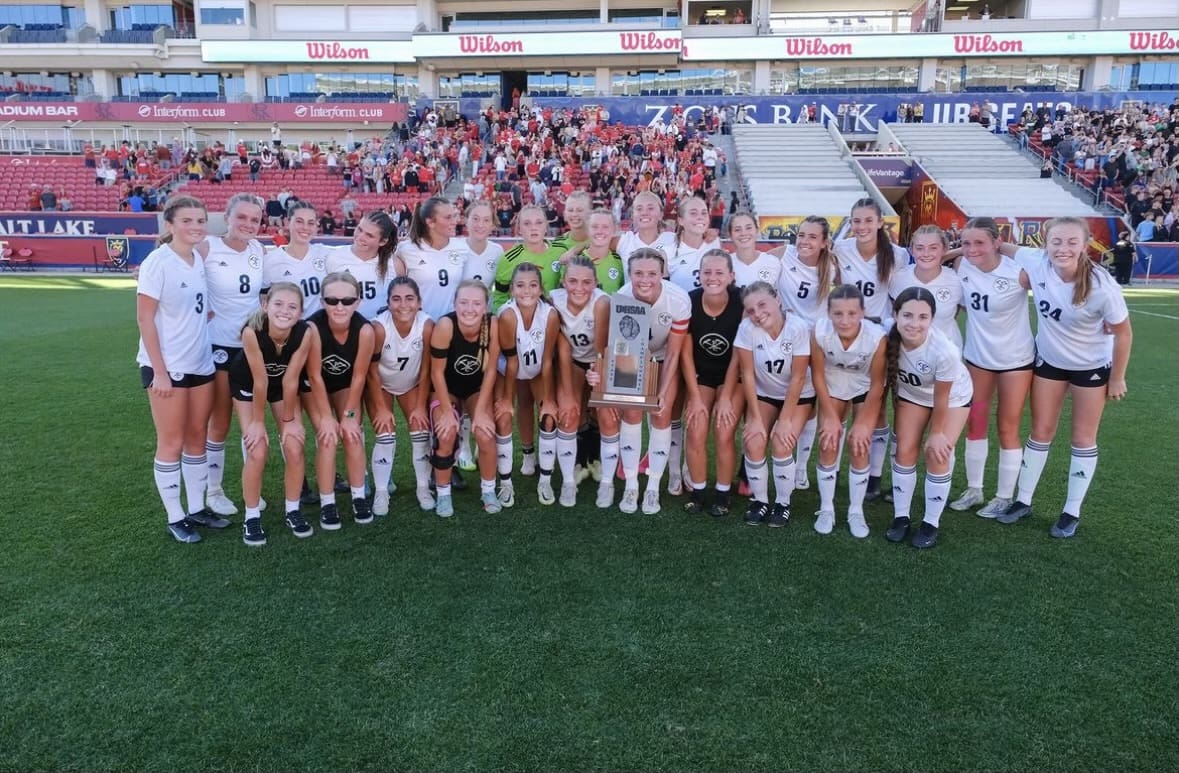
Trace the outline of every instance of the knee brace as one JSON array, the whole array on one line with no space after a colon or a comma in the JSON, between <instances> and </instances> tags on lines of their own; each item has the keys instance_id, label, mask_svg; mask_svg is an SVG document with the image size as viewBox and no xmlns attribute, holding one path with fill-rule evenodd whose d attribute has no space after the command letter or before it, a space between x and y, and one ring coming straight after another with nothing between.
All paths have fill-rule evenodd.
<instances>
[{"instance_id":1,"label":"knee brace","mask_svg":"<svg viewBox=\"0 0 1179 773\"><path fill-rule=\"evenodd\" d=\"M430 458L431 465L436 469L443 470L453 468L456 456L454 451L448 454L441 454L434 450Z\"/></svg>"}]
</instances>

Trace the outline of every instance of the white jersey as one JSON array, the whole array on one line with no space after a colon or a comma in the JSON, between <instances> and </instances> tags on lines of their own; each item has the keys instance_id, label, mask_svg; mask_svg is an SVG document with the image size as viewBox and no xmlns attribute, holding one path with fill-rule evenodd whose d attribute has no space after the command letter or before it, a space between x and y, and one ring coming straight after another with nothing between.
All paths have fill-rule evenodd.
<instances>
[{"instance_id":1,"label":"white jersey","mask_svg":"<svg viewBox=\"0 0 1179 773\"><path fill-rule=\"evenodd\" d=\"M215 371L207 321L208 295L205 266L197 256L191 266L168 245L163 245L150 253L140 265L136 293L156 300L158 305L153 320L165 366L175 379L185 374L208 375ZM137 358L138 365L152 367L151 361L140 337Z\"/></svg>"},{"instance_id":2,"label":"white jersey","mask_svg":"<svg viewBox=\"0 0 1179 773\"><path fill-rule=\"evenodd\" d=\"M914 263L890 275L888 294L891 303L907 288L917 286L930 290L935 299L936 309L932 325L944 334L961 350L962 344L962 336L956 320L957 311L962 302L962 290L960 281L955 271L944 266L936 277L928 283L922 281L916 276Z\"/></svg>"},{"instance_id":3,"label":"white jersey","mask_svg":"<svg viewBox=\"0 0 1179 773\"><path fill-rule=\"evenodd\" d=\"M691 301L687 292L668 280L663 280L659 297L652 306L652 315L650 321L650 355L660 362L667 355L668 342L672 333L683 334L687 333L691 315ZM628 282L619 290L619 294L634 298L632 285Z\"/></svg>"},{"instance_id":4,"label":"white jersey","mask_svg":"<svg viewBox=\"0 0 1179 773\"><path fill-rule=\"evenodd\" d=\"M866 316L884 320L892 317L892 311L888 299L888 288L879 286L877 267L879 258L875 257L866 261L859 253L854 238L837 240L833 246L833 252L839 263L842 283L855 284L860 290L864 297ZM893 244L893 271L897 271L909 264L909 254L906 249Z\"/></svg>"},{"instance_id":5,"label":"white jersey","mask_svg":"<svg viewBox=\"0 0 1179 773\"><path fill-rule=\"evenodd\" d=\"M504 252L503 248L499 243L488 241L482 253L475 253L466 239L456 239L452 244L458 244L460 249L464 250L464 265L462 277L464 280L473 279L481 282L490 289L494 281L495 269Z\"/></svg>"},{"instance_id":6,"label":"white jersey","mask_svg":"<svg viewBox=\"0 0 1179 773\"><path fill-rule=\"evenodd\" d=\"M553 307L560 314L562 323L562 332L570 342L573 361L584 364L593 364L597 359L597 352L594 345L595 339L595 327L594 308L598 300L603 297L609 297L602 290L595 288L591 297L581 311L575 314L570 309L568 303L568 293L563 287L553 291L549 296Z\"/></svg>"},{"instance_id":7,"label":"white jersey","mask_svg":"<svg viewBox=\"0 0 1179 773\"><path fill-rule=\"evenodd\" d=\"M759 251L753 262L749 264L743 263L735 253L731 254L734 276L734 287L743 288L756 281L764 281L776 288L783 263L771 254Z\"/></svg>"},{"instance_id":8,"label":"white jersey","mask_svg":"<svg viewBox=\"0 0 1179 773\"><path fill-rule=\"evenodd\" d=\"M820 319L826 316L824 305L820 298L820 281L817 267L809 266L799 259L796 247L789 244L784 251L777 283L779 298L784 310L801 316L813 326Z\"/></svg>"},{"instance_id":9,"label":"white jersey","mask_svg":"<svg viewBox=\"0 0 1179 773\"><path fill-rule=\"evenodd\" d=\"M266 253L263 269L263 287L268 288L276 282L285 281L294 283L301 288L304 299L304 318L309 317L322 307L321 297L322 281L327 272L326 267L328 248L321 244L311 244L308 253L301 259L293 257L283 247Z\"/></svg>"},{"instance_id":10,"label":"white jersey","mask_svg":"<svg viewBox=\"0 0 1179 773\"><path fill-rule=\"evenodd\" d=\"M702 255L712 249L720 249L720 241L705 242L695 249L681 242L677 245L674 238L668 253L667 267L669 279L687 293L700 286L699 277L699 271Z\"/></svg>"},{"instance_id":11,"label":"white jersey","mask_svg":"<svg viewBox=\"0 0 1179 773\"><path fill-rule=\"evenodd\" d=\"M387 310L378 315L373 322L384 329L385 341L382 349L379 353L378 371L383 391L399 396L415 388L419 383L421 372L423 351L426 344L424 340L424 327L430 318L424 311L419 311L412 324L409 334L403 337L397 331L391 312Z\"/></svg>"},{"instance_id":12,"label":"white jersey","mask_svg":"<svg viewBox=\"0 0 1179 773\"><path fill-rule=\"evenodd\" d=\"M661 231L653 243L648 244L642 241L634 231L628 231L621 234L618 241L617 252L623 260L624 269L630 255L635 251L642 248L654 249L664 255L666 261L670 264L670 259L674 250L675 234L669 231Z\"/></svg>"},{"instance_id":13,"label":"white jersey","mask_svg":"<svg viewBox=\"0 0 1179 773\"><path fill-rule=\"evenodd\" d=\"M1030 324L1028 293L1020 283L1021 268L1011 257L1001 256L1000 265L990 272L981 271L964 258L959 261L958 272L966 315L966 334L963 354L966 361L980 368L998 371L1025 367L1035 361L1035 343Z\"/></svg>"},{"instance_id":14,"label":"white jersey","mask_svg":"<svg viewBox=\"0 0 1179 773\"><path fill-rule=\"evenodd\" d=\"M973 395L972 379L961 359L960 350L940 331L931 326L925 342L910 352L902 342L899 348L896 394L900 398L931 409L934 405L935 382L953 382L947 407L963 407L969 404Z\"/></svg>"},{"instance_id":15,"label":"white jersey","mask_svg":"<svg viewBox=\"0 0 1179 773\"><path fill-rule=\"evenodd\" d=\"M498 316L502 316L506 310L511 309L516 319L515 347L518 364L517 379L521 381L529 381L539 376L544 363L544 350L546 342L547 322L553 307L543 301L538 302L530 328L525 326L523 315L516 305L515 300L511 300L499 309Z\"/></svg>"},{"instance_id":16,"label":"white jersey","mask_svg":"<svg viewBox=\"0 0 1179 773\"><path fill-rule=\"evenodd\" d=\"M775 339L767 331L757 326L749 319L743 320L738 329L734 344L738 348L748 350L752 353L756 393L760 396L781 400L785 398L791 382L793 357L810 355L810 329L799 316L787 315L782 329Z\"/></svg>"},{"instance_id":17,"label":"white jersey","mask_svg":"<svg viewBox=\"0 0 1179 773\"><path fill-rule=\"evenodd\" d=\"M829 394L833 398L846 401L867 393L871 385L871 364L880 342L887 334L882 327L868 320L863 320L858 334L851 344L845 347L829 318L825 317L817 321L814 328L815 343L822 349L824 357L824 373Z\"/></svg>"},{"instance_id":18,"label":"white jersey","mask_svg":"<svg viewBox=\"0 0 1179 773\"><path fill-rule=\"evenodd\" d=\"M1016 261L1027 273L1031 281L1034 304L1040 316L1036 338L1037 359L1061 369L1074 371L1095 370L1112 364L1113 337L1103 331L1104 324L1117 325L1128 319L1128 312L1121 289L1103 269L1093 270L1089 296L1083 304L1075 306L1072 300L1074 283L1063 281L1052 267L1049 259L1042 250L1021 247L1016 256Z\"/></svg>"},{"instance_id":19,"label":"white jersey","mask_svg":"<svg viewBox=\"0 0 1179 773\"><path fill-rule=\"evenodd\" d=\"M250 240L245 250L240 252L232 249L220 237L210 236L207 240L209 251L204 263L209 295L209 306L215 314L209 323L209 334L212 345L224 347L241 347L241 331L251 314L259 308L259 297L263 284L263 246L255 240Z\"/></svg>"},{"instance_id":20,"label":"white jersey","mask_svg":"<svg viewBox=\"0 0 1179 773\"><path fill-rule=\"evenodd\" d=\"M342 245L330 249L327 256L327 273L340 272L350 273L360 284L360 302L356 310L367 319L374 319L387 304L387 287L392 278L391 272L386 274L383 280L378 277L378 258L363 260L354 254L350 245Z\"/></svg>"},{"instance_id":21,"label":"white jersey","mask_svg":"<svg viewBox=\"0 0 1179 773\"><path fill-rule=\"evenodd\" d=\"M464 240L452 239L440 249L435 249L426 242L419 246L410 241L400 242L395 253L405 264L408 276L417 283L421 296L422 309L435 321L453 310L457 287L463 275L468 251Z\"/></svg>"}]
</instances>

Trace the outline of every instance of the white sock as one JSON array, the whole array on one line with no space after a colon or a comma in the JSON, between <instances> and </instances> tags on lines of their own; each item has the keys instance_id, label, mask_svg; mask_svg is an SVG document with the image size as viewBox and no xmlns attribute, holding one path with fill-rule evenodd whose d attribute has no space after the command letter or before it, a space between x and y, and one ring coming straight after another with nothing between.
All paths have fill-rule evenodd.
<instances>
[{"instance_id":1,"label":"white sock","mask_svg":"<svg viewBox=\"0 0 1179 773\"><path fill-rule=\"evenodd\" d=\"M468 415L464 415L460 425L460 435L458 448L459 456L464 457L472 456L470 440L471 432L471 417Z\"/></svg>"},{"instance_id":2,"label":"white sock","mask_svg":"<svg viewBox=\"0 0 1179 773\"><path fill-rule=\"evenodd\" d=\"M427 431L411 432L411 447L417 488L425 488L428 484L431 472L430 455L430 435Z\"/></svg>"},{"instance_id":3,"label":"white sock","mask_svg":"<svg viewBox=\"0 0 1179 773\"><path fill-rule=\"evenodd\" d=\"M683 435L683 429L681 420L673 420L670 424L670 442L668 460L668 468L671 472L670 476L675 477L681 474L682 463Z\"/></svg>"},{"instance_id":4,"label":"white sock","mask_svg":"<svg viewBox=\"0 0 1179 773\"><path fill-rule=\"evenodd\" d=\"M574 473L577 451L577 432L567 433L558 430L556 441L558 465L561 471L562 483L569 484L574 484Z\"/></svg>"},{"instance_id":5,"label":"white sock","mask_svg":"<svg viewBox=\"0 0 1179 773\"><path fill-rule=\"evenodd\" d=\"M207 457L204 453L200 456L181 455L181 468L189 514L201 512L205 507L205 498L207 483Z\"/></svg>"},{"instance_id":6,"label":"white sock","mask_svg":"<svg viewBox=\"0 0 1179 773\"><path fill-rule=\"evenodd\" d=\"M892 470L892 476L894 507L894 517L900 517L909 518L912 500L916 482L916 466L902 467L894 463Z\"/></svg>"},{"instance_id":7,"label":"white sock","mask_svg":"<svg viewBox=\"0 0 1179 773\"><path fill-rule=\"evenodd\" d=\"M259 507L245 507L245 521L260 519L261 517L261 511Z\"/></svg>"},{"instance_id":8,"label":"white sock","mask_svg":"<svg viewBox=\"0 0 1179 773\"><path fill-rule=\"evenodd\" d=\"M1063 512L1079 518L1082 504L1095 471L1098 459L1098 448L1094 446L1089 448L1082 448L1072 447L1067 493L1067 497L1063 508Z\"/></svg>"},{"instance_id":9,"label":"white sock","mask_svg":"<svg viewBox=\"0 0 1179 773\"><path fill-rule=\"evenodd\" d=\"M775 504L789 505L795 482L795 460L791 457L782 458L772 457L772 467L775 489Z\"/></svg>"},{"instance_id":10,"label":"white sock","mask_svg":"<svg viewBox=\"0 0 1179 773\"><path fill-rule=\"evenodd\" d=\"M447 497L451 496L451 485L439 485L436 487L436 491L438 498Z\"/></svg>"},{"instance_id":11,"label":"white sock","mask_svg":"<svg viewBox=\"0 0 1179 773\"><path fill-rule=\"evenodd\" d=\"M746 473L751 492L751 500L762 503L768 503L768 485L766 459L755 461L745 456Z\"/></svg>"},{"instance_id":12,"label":"white sock","mask_svg":"<svg viewBox=\"0 0 1179 773\"><path fill-rule=\"evenodd\" d=\"M396 434L377 434L371 458L371 466L373 478L374 491L387 491L392 473L396 447Z\"/></svg>"},{"instance_id":13,"label":"white sock","mask_svg":"<svg viewBox=\"0 0 1179 773\"><path fill-rule=\"evenodd\" d=\"M838 468L834 466L828 467L819 462L816 469L817 475L817 485L820 498L820 511L834 511L834 498L836 486Z\"/></svg>"},{"instance_id":14,"label":"white sock","mask_svg":"<svg viewBox=\"0 0 1179 773\"><path fill-rule=\"evenodd\" d=\"M538 452L538 467L540 475L547 477L551 476L556 459L557 431L555 430L548 431L541 429L539 433Z\"/></svg>"},{"instance_id":15,"label":"white sock","mask_svg":"<svg viewBox=\"0 0 1179 773\"><path fill-rule=\"evenodd\" d=\"M817 415L807 420L798 438L794 456L795 462L799 467L799 469L806 470L811 456L817 431Z\"/></svg>"},{"instance_id":16,"label":"white sock","mask_svg":"<svg viewBox=\"0 0 1179 773\"><path fill-rule=\"evenodd\" d=\"M649 431L648 446L648 486L657 490L666 469L669 463L670 447L674 433L670 428L659 429L652 426Z\"/></svg>"},{"instance_id":17,"label":"white sock","mask_svg":"<svg viewBox=\"0 0 1179 773\"><path fill-rule=\"evenodd\" d=\"M335 504L335 495L334 491L322 492L319 495L320 503L321 507Z\"/></svg>"},{"instance_id":18,"label":"white sock","mask_svg":"<svg viewBox=\"0 0 1179 773\"><path fill-rule=\"evenodd\" d=\"M944 510L951 486L952 470L942 475L931 474L927 472L925 480L925 511L923 521L933 526L939 526L941 514Z\"/></svg>"},{"instance_id":19,"label":"white sock","mask_svg":"<svg viewBox=\"0 0 1179 773\"><path fill-rule=\"evenodd\" d=\"M1037 442L1029 438L1024 450L1018 482L1018 501L1030 505L1047 459L1050 444Z\"/></svg>"},{"instance_id":20,"label":"white sock","mask_svg":"<svg viewBox=\"0 0 1179 773\"><path fill-rule=\"evenodd\" d=\"M223 479L225 463L225 442L206 441L207 475L207 490L221 492L223 488Z\"/></svg>"},{"instance_id":21,"label":"white sock","mask_svg":"<svg viewBox=\"0 0 1179 773\"><path fill-rule=\"evenodd\" d=\"M997 497L1008 499L1012 498L1015 486L1021 467L1023 452L1023 448L999 449L997 489L996 493Z\"/></svg>"},{"instance_id":22,"label":"white sock","mask_svg":"<svg viewBox=\"0 0 1179 773\"><path fill-rule=\"evenodd\" d=\"M495 494L496 481L494 478L490 480L481 480L480 483L481 494Z\"/></svg>"},{"instance_id":23,"label":"white sock","mask_svg":"<svg viewBox=\"0 0 1179 773\"><path fill-rule=\"evenodd\" d=\"M986 437L976 440L967 438L965 442L965 465L967 484L968 488L981 490L983 488L985 468L989 451L989 441Z\"/></svg>"},{"instance_id":24,"label":"white sock","mask_svg":"<svg viewBox=\"0 0 1179 773\"><path fill-rule=\"evenodd\" d=\"M513 438L510 434L505 436L499 435L496 436L496 461L497 471L500 476L506 478L510 478L512 472L514 451L513 444Z\"/></svg>"},{"instance_id":25,"label":"white sock","mask_svg":"<svg viewBox=\"0 0 1179 773\"><path fill-rule=\"evenodd\" d=\"M284 500L285 509L286 514L287 513L300 511L300 502L297 498L296 500Z\"/></svg>"},{"instance_id":26,"label":"white sock","mask_svg":"<svg viewBox=\"0 0 1179 773\"><path fill-rule=\"evenodd\" d=\"M619 452L627 489L638 488L638 470L640 457L641 439L641 425L621 422L619 436L620 447Z\"/></svg>"},{"instance_id":27,"label":"white sock","mask_svg":"<svg viewBox=\"0 0 1179 773\"><path fill-rule=\"evenodd\" d=\"M154 477L158 491L166 511L168 523L176 523L185 519L186 515L181 502L181 461L165 462L155 458L154 463Z\"/></svg>"},{"instance_id":28,"label":"white sock","mask_svg":"<svg viewBox=\"0 0 1179 773\"><path fill-rule=\"evenodd\" d=\"M350 487L350 491L351 497L353 501L365 498L366 494L366 490L363 484L359 487Z\"/></svg>"},{"instance_id":29,"label":"white sock","mask_svg":"<svg viewBox=\"0 0 1179 773\"><path fill-rule=\"evenodd\" d=\"M618 464L619 452L619 434L609 436L605 435L600 435L600 454L602 469L602 481L612 481L615 475Z\"/></svg>"},{"instance_id":30,"label":"white sock","mask_svg":"<svg viewBox=\"0 0 1179 773\"><path fill-rule=\"evenodd\" d=\"M858 470L853 468L849 470L849 512L863 512L863 504L867 488L867 485L870 472L867 468Z\"/></svg>"},{"instance_id":31,"label":"white sock","mask_svg":"<svg viewBox=\"0 0 1179 773\"><path fill-rule=\"evenodd\" d=\"M888 427L873 429L869 452L869 468L871 477L881 477L885 461L888 455L890 431Z\"/></svg>"}]
</instances>

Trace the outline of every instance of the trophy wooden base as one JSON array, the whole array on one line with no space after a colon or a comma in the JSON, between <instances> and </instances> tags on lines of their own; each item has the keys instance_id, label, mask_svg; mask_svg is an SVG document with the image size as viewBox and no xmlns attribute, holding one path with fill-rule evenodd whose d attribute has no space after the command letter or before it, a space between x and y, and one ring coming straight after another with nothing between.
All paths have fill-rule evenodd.
<instances>
[{"instance_id":1,"label":"trophy wooden base","mask_svg":"<svg viewBox=\"0 0 1179 773\"><path fill-rule=\"evenodd\" d=\"M630 394L604 391L601 384L597 389L592 389L588 402L589 407L613 408L619 410L636 409L646 411L658 410L660 403L658 394L659 374L660 364L653 359L648 359L644 374L645 394Z\"/></svg>"}]
</instances>

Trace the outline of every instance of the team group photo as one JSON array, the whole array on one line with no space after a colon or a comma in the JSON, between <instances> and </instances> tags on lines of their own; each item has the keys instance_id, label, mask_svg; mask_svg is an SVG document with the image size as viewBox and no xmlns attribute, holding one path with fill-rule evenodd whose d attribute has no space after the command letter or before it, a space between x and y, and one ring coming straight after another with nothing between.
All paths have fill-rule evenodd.
<instances>
[{"instance_id":1,"label":"team group photo","mask_svg":"<svg viewBox=\"0 0 1179 773\"><path fill-rule=\"evenodd\" d=\"M1179 771L1179 11L1172 0L1002 1L569 0L566 4L457 0L38 2L0 1L0 379L5 391L1 486L0 771L655 771Z\"/></svg>"}]
</instances>

